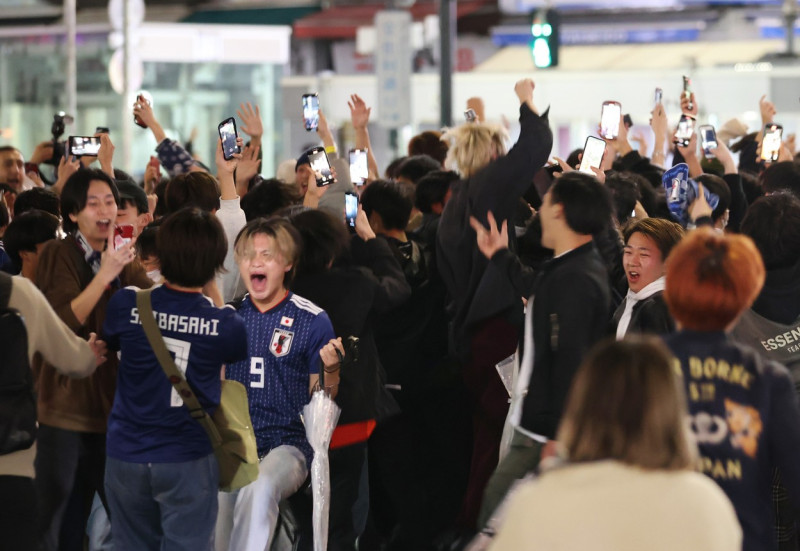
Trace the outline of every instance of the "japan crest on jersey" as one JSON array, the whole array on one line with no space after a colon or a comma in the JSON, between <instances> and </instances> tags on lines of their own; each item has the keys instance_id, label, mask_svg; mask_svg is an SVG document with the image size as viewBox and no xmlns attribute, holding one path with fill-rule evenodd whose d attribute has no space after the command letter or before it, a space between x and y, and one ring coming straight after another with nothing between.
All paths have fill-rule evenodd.
<instances>
[{"instance_id":1,"label":"japan crest on jersey","mask_svg":"<svg viewBox=\"0 0 800 551\"><path fill-rule=\"evenodd\" d=\"M271 353L276 357L281 357L287 355L290 350L293 337L293 332L277 328L274 331L269 348Z\"/></svg>"}]
</instances>

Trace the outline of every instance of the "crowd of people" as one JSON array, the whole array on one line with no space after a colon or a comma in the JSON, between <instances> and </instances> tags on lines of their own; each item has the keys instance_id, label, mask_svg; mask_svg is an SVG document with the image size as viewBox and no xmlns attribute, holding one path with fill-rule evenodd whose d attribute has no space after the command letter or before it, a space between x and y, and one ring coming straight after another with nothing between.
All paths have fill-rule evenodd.
<instances>
[{"instance_id":1,"label":"crowd of people","mask_svg":"<svg viewBox=\"0 0 800 551\"><path fill-rule=\"evenodd\" d=\"M335 181L320 186L319 147L281 164L274 178L260 175L261 122L257 105L241 104L237 154L217 143L214 175L190 147L168 137L149 103L138 99L132 112L157 143L141 183L115 166L112 135L100 132L97 156L58 155L53 142L40 143L28 161L14 145L0 147L0 306L21 311L27 332L23 359L31 368L22 391L35 396L38 431L28 442L0 454L2 548L25 550L279 550L312 548L310 473L313 456L300 413L316 390L329 394L342 411L330 445L329 550L596 549L798 550L800 489L800 166L787 139L774 161L761 155L763 136L734 120L718 130L716 144L700 148L697 134L676 145L661 101L651 111L652 143L634 143L623 115L598 167L580 168L580 149L564 160L551 157L553 140L547 113L534 104L534 81L524 78L513 87L519 107L519 138L511 146L506 126L485 121L481 99L470 98L471 120L442 132L426 131L410 140L407 154L380 170L369 140L370 107L356 94L349 100L356 149L367 151L368 178L351 178L351 166L322 113L316 131ZM220 492L216 460L208 437L164 371L143 327L137 291L145 289L166 346L202 407L210 413L219 405L222 378L245 386L259 459L258 480L234 492ZM687 91L681 98L681 115L696 122L702 100ZM54 182L43 181L34 165L47 161L58 164ZM760 102L762 128L775 122L775 108L764 96ZM355 195L360 204L346 221L345 197ZM694 189L677 216L678 191ZM17 423L4 411L0 423Z\"/></svg>"}]
</instances>

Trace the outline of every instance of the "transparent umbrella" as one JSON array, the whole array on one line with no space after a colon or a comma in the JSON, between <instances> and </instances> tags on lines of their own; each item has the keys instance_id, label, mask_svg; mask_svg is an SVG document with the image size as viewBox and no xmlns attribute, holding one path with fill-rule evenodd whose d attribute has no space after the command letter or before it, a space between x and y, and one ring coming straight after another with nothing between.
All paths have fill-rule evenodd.
<instances>
[{"instance_id":1,"label":"transparent umbrella","mask_svg":"<svg viewBox=\"0 0 800 551\"><path fill-rule=\"evenodd\" d=\"M333 432L336 426L341 410L324 390L318 390L313 393L310 402L303 408L303 418L305 425L307 438L314 451L314 456L311 467L311 479L313 502L313 517L314 551L326 551L327 547L330 503L330 474L328 450Z\"/></svg>"}]
</instances>

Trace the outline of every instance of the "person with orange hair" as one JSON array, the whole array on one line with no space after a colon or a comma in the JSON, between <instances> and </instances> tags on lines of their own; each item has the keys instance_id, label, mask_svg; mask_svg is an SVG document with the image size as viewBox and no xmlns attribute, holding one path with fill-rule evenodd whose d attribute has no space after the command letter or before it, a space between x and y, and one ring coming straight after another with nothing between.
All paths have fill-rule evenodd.
<instances>
[{"instance_id":1,"label":"person with orange hair","mask_svg":"<svg viewBox=\"0 0 800 551\"><path fill-rule=\"evenodd\" d=\"M779 469L792 504L800 503L800 408L789 373L781 364L764 359L753 349L732 340L728 333L757 297L765 279L765 271L761 256L751 238L739 235L723 236L709 229L697 229L674 248L667 262L665 301L680 331L664 339L682 372L688 400L689 422L700 450L699 469L718 483L733 503L743 530L744 551L775 548L774 519L771 503L771 485L774 467Z\"/></svg>"}]
</instances>

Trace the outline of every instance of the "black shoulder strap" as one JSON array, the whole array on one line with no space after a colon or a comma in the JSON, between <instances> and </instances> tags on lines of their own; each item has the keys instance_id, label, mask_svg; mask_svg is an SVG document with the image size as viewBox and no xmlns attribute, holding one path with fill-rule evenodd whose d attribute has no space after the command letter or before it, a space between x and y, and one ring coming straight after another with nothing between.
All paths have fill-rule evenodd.
<instances>
[{"instance_id":1,"label":"black shoulder strap","mask_svg":"<svg viewBox=\"0 0 800 551\"><path fill-rule=\"evenodd\" d=\"M12 285L12 276L9 275L3 272L0 272L0 309L7 308L9 303Z\"/></svg>"}]
</instances>

